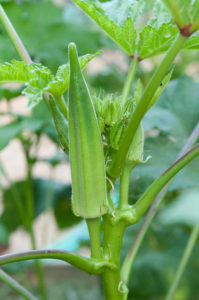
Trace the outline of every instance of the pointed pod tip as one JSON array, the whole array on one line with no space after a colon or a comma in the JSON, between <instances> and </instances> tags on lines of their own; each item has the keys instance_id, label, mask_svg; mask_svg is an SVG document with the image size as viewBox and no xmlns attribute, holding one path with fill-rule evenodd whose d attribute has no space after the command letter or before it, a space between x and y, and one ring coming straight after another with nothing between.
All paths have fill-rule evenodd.
<instances>
[{"instance_id":1,"label":"pointed pod tip","mask_svg":"<svg viewBox=\"0 0 199 300\"><path fill-rule=\"evenodd\" d=\"M76 44L74 42L70 42L72 43L69 43L68 49L69 57L70 66L71 70L75 70L75 66L77 69L77 66L79 66L78 54Z\"/></svg>"}]
</instances>

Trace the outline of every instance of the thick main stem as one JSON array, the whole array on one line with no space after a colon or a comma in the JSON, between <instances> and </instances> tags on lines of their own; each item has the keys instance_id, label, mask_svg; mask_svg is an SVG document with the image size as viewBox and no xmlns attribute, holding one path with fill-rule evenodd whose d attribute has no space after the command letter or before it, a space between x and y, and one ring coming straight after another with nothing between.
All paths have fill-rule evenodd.
<instances>
[{"instance_id":1,"label":"thick main stem","mask_svg":"<svg viewBox=\"0 0 199 300\"><path fill-rule=\"evenodd\" d=\"M125 225L121 222L116 224L112 224L110 216L104 216L104 235L103 250L104 256L112 262L117 266L116 270L105 269L102 275L102 279L104 287L105 299L108 300L126 300L128 292L127 288L121 280L120 271L120 254L123 236L124 235Z\"/></svg>"},{"instance_id":2,"label":"thick main stem","mask_svg":"<svg viewBox=\"0 0 199 300\"><path fill-rule=\"evenodd\" d=\"M94 258L98 259L102 257L102 253L100 237L101 231L101 222L100 218L95 218L97 219L88 219L86 220L88 228L90 239L91 257Z\"/></svg>"}]
</instances>

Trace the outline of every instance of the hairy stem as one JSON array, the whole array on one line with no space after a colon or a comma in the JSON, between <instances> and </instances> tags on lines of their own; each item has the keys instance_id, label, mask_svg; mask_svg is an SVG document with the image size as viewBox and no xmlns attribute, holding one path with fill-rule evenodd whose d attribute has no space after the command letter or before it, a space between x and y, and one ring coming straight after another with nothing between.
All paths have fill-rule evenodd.
<instances>
[{"instance_id":1,"label":"hairy stem","mask_svg":"<svg viewBox=\"0 0 199 300\"><path fill-rule=\"evenodd\" d=\"M135 204L133 208L134 211L136 216L136 220L138 221L144 214L150 205L157 195L166 184L182 169L190 162L196 157L199 155L199 144L198 144L194 147L187 153L179 159L168 169L157 179L155 180L147 190Z\"/></svg>"},{"instance_id":2,"label":"hairy stem","mask_svg":"<svg viewBox=\"0 0 199 300\"><path fill-rule=\"evenodd\" d=\"M1 269L0 270L0 280L1 280L9 286L25 299L28 300L37 300L37 298L35 297L27 290L22 286L15 280L5 272Z\"/></svg>"},{"instance_id":3,"label":"hairy stem","mask_svg":"<svg viewBox=\"0 0 199 300\"><path fill-rule=\"evenodd\" d=\"M122 164L123 164L128 151L134 136L141 121L148 109L149 104L152 98L169 68L171 64L174 60L176 56L182 48L187 38L179 34L175 41L170 48L166 54L164 58L148 84L134 112L127 128L121 141L119 149L113 158L113 160L108 169L108 174L113 178L117 178L120 174Z\"/></svg>"},{"instance_id":4,"label":"hairy stem","mask_svg":"<svg viewBox=\"0 0 199 300\"><path fill-rule=\"evenodd\" d=\"M136 70L138 63L138 59L134 58L133 59L130 66L126 81L123 89L122 96L122 103L124 104L128 98L129 95L131 90L133 81L135 76Z\"/></svg>"},{"instance_id":5,"label":"hairy stem","mask_svg":"<svg viewBox=\"0 0 199 300\"><path fill-rule=\"evenodd\" d=\"M155 199L152 204L139 230L132 245L128 254L124 261L123 266L122 264L121 274L122 280L127 284L128 284L130 276L131 271L136 257L141 245L147 231L155 215L158 210L161 203L169 187L170 183L168 183L160 192ZM199 123L198 123L187 140L178 157L179 158L185 154L195 142L198 139L199 135Z\"/></svg>"},{"instance_id":6,"label":"hairy stem","mask_svg":"<svg viewBox=\"0 0 199 300\"><path fill-rule=\"evenodd\" d=\"M100 218L95 218L97 219L88 219L86 220L88 228L90 238L91 256L93 258L101 258L102 256L102 252L100 239L101 229L101 222Z\"/></svg>"},{"instance_id":7,"label":"hairy stem","mask_svg":"<svg viewBox=\"0 0 199 300\"><path fill-rule=\"evenodd\" d=\"M174 280L171 286L165 299L166 300L173 300L175 294L176 288L177 290L178 285L186 267L191 255L197 240L199 235L199 223L195 225L195 226L193 229L187 244L182 257L179 265L176 272Z\"/></svg>"},{"instance_id":8,"label":"hairy stem","mask_svg":"<svg viewBox=\"0 0 199 300\"><path fill-rule=\"evenodd\" d=\"M32 62L32 61L22 42L19 37L11 22L10 21L3 8L1 4L0 6L0 20L4 28L13 44L16 49L17 52L22 59L23 60L28 64L31 64Z\"/></svg>"}]
</instances>

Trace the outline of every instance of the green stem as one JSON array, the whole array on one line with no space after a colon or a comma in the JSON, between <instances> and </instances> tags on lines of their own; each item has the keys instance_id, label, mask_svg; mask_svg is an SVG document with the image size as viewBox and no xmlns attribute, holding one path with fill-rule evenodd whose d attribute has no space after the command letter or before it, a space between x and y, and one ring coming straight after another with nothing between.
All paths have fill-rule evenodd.
<instances>
[{"instance_id":1,"label":"green stem","mask_svg":"<svg viewBox=\"0 0 199 300\"><path fill-rule=\"evenodd\" d=\"M177 23L180 28L182 28L186 25L182 16L181 16L179 8L175 2L176 1L170 0L162 0L162 3L163 1L165 5L169 10L174 18L175 22Z\"/></svg>"},{"instance_id":2,"label":"green stem","mask_svg":"<svg viewBox=\"0 0 199 300\"><path fill-rule=\"evenodd\" d=\"M131 90L133 81L135 76L136 70L138 63L138 59L133 58L133 59L130 66L126 81L123 89L122 96L122 103L124 104L128 98L129 95Z\"/></svg>"},{"instance_id":3,"label":"green stem","mask_svg":"<svg viewBox=\"0 0 199 300\"><path fill-rule=\"evenodd\" d=\"M125 285L122 284L120 273L120 254L122 242L123 237L125 228L125 224L121 222L112 225L111 219L112 217L107 214L104 218L104 231L103 252L105 257L113 263L117 267L116 270L111 270L107 268L102 274L102 278L106 300L126 300L127 298L128 291Z\"/></svg>"},{"instance_id":4,"label":"green stem","mask_svg":"<svg viewBox=\"0 0 199 300\"><path fill-rule=\"evenodd\" d=\"M28 227L32 245L33 250L37 250L35 236L33 228L34 218L34 196L32 178L32 164L31 159L29 154L30 150L29 144L27 147L22 141L22 144L24 151L26 159L27 169L26 190L26 211L28 218L29 222L29 226ZM43 300L47 300L47 293L45 287L44 276L42 263L39 261L35 261L35 268L38 281L39 289Z\"/></svg>"},{"instance_id":5,"label":"green stem","mask_svg":"<svg viewBox=\"0 0 199 300\"><path fill-rule=\"evenodd\" d=\"M122 164L123 164L133 138L141 121L148 109L149 104L152 98L155 93L172 62L173 62L176 56L182 48L187 38L179 34L175 41L170 48L166 54L164 58L148 84L134 112L127 128L121 142L119 149L116 153L108 170L108 174L112 177L115 178L119 177L121 169Z\"/></svg>"},{"instance_id":6,"label":"green stem","mask_svg":"<svg viewBox=\"0 0 199 300\"><path fill-rule=\"evenodd\" d=\"M71 252L58 250L35 250L31 251L23 252L12 254L4 255L0 256L0 265L4 265L12 263L21 261L25 261L37 259L54 259L63 261L72 265L82 270L91 274L97 274L101 273L101 269L105 267L115 268L114 267L114 265L106 262L105 261L101 261L97 262L96 260L88 259L77 255Z\"/></svg>"},{"instance_id":7,"label":"green stem","mask_svg":"<svg viewBox=\"0 0 199 300\"><path fill-rule=\"evenodd\" d=\"M197 31L198 29L199 31L199 20L195 22L194 22L192 26L190 28L190 33L193 33Z\"/></svg>"},{"instance_id":8,"label":"green stem","mask_svg":"<svg viewBox=\"0 0 199 300\"><path fill-rule=\"evenodd\" d=\"M1 21L4 28L13 44L16 49L17 52L22 59L23 60L27 63L31 65L32 61L24 46L19 37L13 26L5 12L1 4L0 6L0 21Z\"/></svg>"},{"instance_id":9,"label":"green stem","mask_svg":"<svg viewBox=\"0 0 199 300\"><path fill-rule=\"evenodd\" d=\"M26 149L25 143L24 145L22 141L22 147L23 147L26 159L27 170L26 187L26 204L25 213L27 214L29 222L29 230L32 231L33 222L34 216L34 199L32 181L32 165L31 160L29 154L30 148Z\"/></svg>"},{"instance_id":10,"label":"green stem","mask_svg":"<svg viewBox=\"0 0 199 300\"><path fill-rule=\"evenodd\" d=\"M128 206L128 195L129 189L130 175L133 168L131 164L125 163L123 168L122 168L120 180L120 200L118 208L118 210L122 210L127 208ZM134 166L135 167L136 163Z\"/></svg>"},{"instance_id":11,"label":"green stem","mask_svg":"<svg viewBox=\"0 0 199 300\"><path fill-rule=\"evenodd\" d=\"M88 228L90 238L91 256L92 258L96 258L97 259L102 257L102 253L100 237L101 231L101 222L100 218L95 218L97 219L86 219L86 221Z\"/></svg>"},{"instance_id":12,"label":"green stem","mask_svg":"<svg viewBox=\"0 0 199 300\"><path fill-rule=\"evenodd\" d=\"M149 227L160 206L169 187L170 183L168 183L161 191L157 196L153 202L140 228L130 249L130 250L123 263L121 271L121 277L123 281L127 284L128 284L130 278L130 274L136 257L141 245L146 233L147 233ZM195 142L199 136L199 124L198 122L191 134L181 151L178 157L179 158L185 154Z\"/></svg>"},{"instance_id":13,"label":"green stem","mask_svg":"<svg viewBox=\"0 0 199 300\"><path fill-rule=\"evenodd\" d=\"M59 105L60 109L64 116L67 121L68 116L68 112L66 104L63 96L59 97L56 98Z\"/></svg>"},{"instance_id":14,"label":"green stem","mask_svg":"<svg viewBox=\"0 0 199 300\"><path fill-rule=\"evenodd\" d=\"M199 223L195 225L195 226L193 229L187 244L180 262L179 267L178 265L177 271L175 275L174 281L173 281L171 286L165 299L166 300L171 300L173 299L177 288L181 278L187 265L188 261L189 260L195 245L199 235Z\"/></svg>"},{"instance_id":15,"label":"green stem","mask_svg":"<svg viewBox=\"0 0 199 300\"><path fill-rule=\"evenodd\" d=\"M25 299L28 300L37 300L37 298L35 297L28 291L15 280L2 270L0 268L0 279L14 290Z\"/></svg>"},{"instance_id":16,"label":"green stem","mask_svg":"<svg viewBox=\"0 0 199 300\"><path fill-rule=\"evenodd\" d=\"M37 276L39 287L39 291L40 289L41 296L43 300L47 300L48 299L47 296L45 285L44 279L43 268L42 262L41 262L37 260L33 263L35 263L35 268ZM30 233L31 239L33 250L36 250L36 242L34 232L32 226L31 229Z\"/></svg>"},{"instance_id":17,"label":"green stem","mask_svg":"<svg viewBox=\"0 0 199 300\"><path fill-rule=\"evenodd\" d=\"M187 153L179 159L168 169L157 179L156 179L141 197L135 204L133 207L134 212L136 217L136 221L138 221L144 214L150 205L157 195L166 184L182 169L190 162L196 157L199 155L199 144L198 144L194 147Z\"/></svg>"}]
</instances>

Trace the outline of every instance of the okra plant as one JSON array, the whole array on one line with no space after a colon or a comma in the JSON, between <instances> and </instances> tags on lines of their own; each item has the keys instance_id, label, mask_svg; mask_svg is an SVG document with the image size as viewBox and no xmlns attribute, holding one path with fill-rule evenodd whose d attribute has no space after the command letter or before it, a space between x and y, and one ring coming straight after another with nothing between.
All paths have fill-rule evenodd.
<instances>
[{"instance_id":1,"label":"okra plant","mask_svg":"<svg viewBox=\"0 0 199 300\"><path fill-rule=\"evenodd\" d=\"M86 220L90 238L91 257L84 257L66 251L46 250L37 250L0 257L0 265L26 260L46 258L58 259L66 262L90 274L96 274L101 278L104 291L104 297L108 300L126 300L128 296L128 283L135 258L148 227L163 197L172 178L190 162L199 155L199 143L192 147L198 136L198 125L179 156L168 169L149 186L136 203L130 206L128 198L130 175L139 164L146 164L148 159L144 151L144 133L142 125L142 121L145 115L153 106L171 78L175 63L176 56L184 49L199 49L199 0L174 1L168 0L147 0L109 1L73 0L77 4L132 60L122 94L107 94L102 91L97 94L89 90L82 71L90 61L96 57L100 52L79 57L76 45L71 41L68 47L68 63L59 67L55 75L45 66L32 61L1 6L0 11L0 19L22 60L0 65L0 83L17 82L25 84L23 92L29 99L28 107L32 108L41 101L45 102L52 116L56 128L60 146L67 155L69 153L72 179L72 195L71 202L73 213ZM137 68L142 61L162 53L161 60L150 80L144 88L139 79L135 81ZM123 238L126 228L137 223L143 217L145 218L141 229L137 238L125 259L121 262L120 257ZM172 298L190 252L193 247L198 235L199 229L197 224L193 232L183 258L184 267L180 266L174 283L168 295L167 300ZM117 204L112 197L112 191L118 177L120 181L120 196ZM19 292L27 299L34 299L21 288Z\"/></svg>"}]
</instances>

